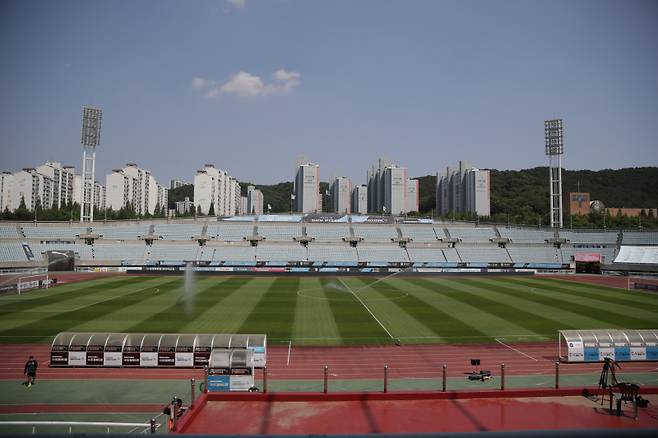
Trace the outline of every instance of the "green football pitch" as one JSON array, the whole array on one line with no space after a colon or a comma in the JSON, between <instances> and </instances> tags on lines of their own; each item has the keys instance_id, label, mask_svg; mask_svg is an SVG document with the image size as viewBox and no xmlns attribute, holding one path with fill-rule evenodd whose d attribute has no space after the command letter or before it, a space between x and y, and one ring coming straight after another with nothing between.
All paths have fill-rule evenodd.
<instances>
[{"instance_id":1,"label":"green football pitch","mask_svg":"<svg viewBox=\"0 0 658 438\"><path fill-rule=\"evenodd\" d=\"M99 279L0 297L0 343L50 342L59 331L225 333L266 333L270 344L291 341L296 345L386 344L398 341L402 343L440 343L493 342L497 339L514 342L555 339L559 329L628 328L658 328L658 295L539 277L415 277L411 276L367 277L298 277L206 276L198 275L190 281L174 276L122 276Z\"/></svg>"}]
</instances>

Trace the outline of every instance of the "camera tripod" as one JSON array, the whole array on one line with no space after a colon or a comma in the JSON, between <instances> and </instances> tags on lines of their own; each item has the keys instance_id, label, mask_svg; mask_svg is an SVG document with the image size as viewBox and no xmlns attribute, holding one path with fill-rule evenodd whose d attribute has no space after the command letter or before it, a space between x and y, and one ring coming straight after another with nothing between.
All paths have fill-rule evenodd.
<instances>
[{"instance_id":1,"label":"camera tripod","mask_svg":"<svg viewBox=\"0 0 658 438\"><path fill-rule=\"evenodd\" d=\"M615 373L615 367L620 368L619 364L609 357L605 357L602 371L599 379L597 393L597 400L601 391L603 391L603 395L601 399L601 404L603 404L605 397L605 392L608 387L616 385L618 382Z\"/></svg>"}]
</instances>

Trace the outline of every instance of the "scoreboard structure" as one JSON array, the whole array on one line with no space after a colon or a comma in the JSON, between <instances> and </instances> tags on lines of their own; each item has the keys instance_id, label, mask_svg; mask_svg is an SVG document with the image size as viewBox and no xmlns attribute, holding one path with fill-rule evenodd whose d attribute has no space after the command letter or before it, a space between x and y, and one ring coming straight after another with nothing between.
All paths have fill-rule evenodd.
<instances>
[{"instance_id":1,"label":"scoreboard structure","mask_svg":"<svg viewBox=\"0 0 658 438\"><path fill-rule=\"evenodd\" d=\"M558 351L559 360L567 362L601 362L608 358L619 362L628 361L658 361L658 330L654 329L638 330L626 330L611 329L607 330L559 330Z\"/></svg>"},{"instance_id":2,"label":"scoreboard structure","mask_svg":"<svg viewBox=\"0 0 658 438\"><path fill-rule=\"evenodd\" d=\"M263 368L266 364L266 335L242 334L188 334L174 333L170 334L154 333L86 333L62 332L56 336L51 346L50 367L156 367L179 368L199 368L208 366L212 352L216 349L226 349L248 351L253 359L253 368Z\"/></svg>"}]
</instances>

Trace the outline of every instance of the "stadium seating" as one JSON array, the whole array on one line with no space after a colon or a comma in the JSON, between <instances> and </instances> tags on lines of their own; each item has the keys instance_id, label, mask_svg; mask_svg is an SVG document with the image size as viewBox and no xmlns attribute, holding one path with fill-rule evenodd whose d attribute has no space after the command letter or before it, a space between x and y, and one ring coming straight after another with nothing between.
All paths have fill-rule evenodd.
<instances>
[{"instance_id":1,"label":"stadium seating","mask_svg":"<svg viewBox=\"0 0 658 438\"><path fill-rule=\"evenodd\" d=\"M80 243L73 244L59 243L52 243L48 244L31 244L30 247L31 248L36 260L46 260L45 251L52 251L73 250L80 260L92 260L93 258L91 245L88 245Z\"/></svg>"},{"instance_id":2,"label":"stadium seating","mask_svg":"<svg viewBox=\"0 0 658 438\"><path fill-rule=\"evenodd\" d=\"M369 242L390 242L398 237L396 229L391 225L386 224L384 225L353 225L355 237L360 237Z\"/></svg>"},{"instance_id":3,"label":"stadium seating","mask_svg":"<svg viewBox=\"0 0 658 438\"><path fill-rule=\"evenodd\" d=\"M237 261L249 261L256 262L255 252L255 248L247 245L222 245L220 246L205 247L204 253L211 254L210 250L214 251L214 260L226 262Z\"/></svg>"},{"instance_id":4,"label":"stadium seating","mask_svg":"<svg viewBox=\"0 0 658 438\"><path fill-rule=\"evenodd\" d=\"M259 261L275 261L279 262L300 261L306 260L306 248L305 248L299 244L277 244L271 245L260 243L256 248L256 259Z\"/></svg>"},{"instance_id":5,"label":"stadium seating","mask_svg":"<svg viewBox=\"0 0 658 438\"><path fill-rule=\"evenodd\" d=\"M584 232L564 231L560 231L560 237L564 238L570 241L571 244L616 244L618 237L618 232Z\"/></svg>"},{"instance_id":6,"label":"stadium seating","mask_svg":"<svg viewBox=\"0 0 658 438\"><path fill-rule=\"evenodd\" d=\"M623 236L622 245L658 245L658 232L654 231L624 231Z\"/></svg>"},{"instance_id":7,"label":"stadium seating","mask_svg":"<svg viewBox=\"0 0 658 438\"><path fill-rule=\"evenodd\" d=\"M562 261L558 254L557 250L553 247L549 246L522 246L508 245L507 249L511 257L513 262L520 263L561 263Z\"/></svg>"},{"instance_id":8,"label":"stadium seating","mask_svg":"<svg viewBox=\"0 0 658 438\"><path fill-rule=\"evenodd\" d=\"M149 230L149 225L115 225L109 226L93 227L93 233L101 235L103 239L110 240L137 240L140 236L147 235Z\"/></svg>"},{"instance_id":9,"label":"stadium seating","mask_svg":"<svg viewBox=\"0 0 658 438\"><path fill-rule=\"evenodd\" d=\"M308 224L306 228L307 235L314 238L316 241L339 242L344 238L349 237L349 229L347 224Z\"/></svg>"},{"instance_id":10,"label":"stadium seating","mask_svg":"<svg viewBox=\"0 0 658 438\"><path fill-rule=\"evenodd\" d=\"M0 246L0 262L23 261L28 261L24 251L21 244L17 242L3 242Z\"/></svg>"},{"instance_id":11,"label":"stadium seating","mask_svg":"<svg viewBox=\"0 0 658 438\"><path fill-rule=\"evenodd\" d=\"M603 263L608 264L612 263L616 254L616 248L612 246L608 247L597 247L599 248L582 247L562 246L560 249L562 260L560 260L564 263L570 263L573 256L578 253L580 254L584 253L589 254L589 253L598 254L604 256Z\"/></svg>"},{"instance_id":12,"label":"stadium seating","mask_svg":"<svg viewBox=\"0 0 658 438\"><path fill-rule=\"evenodd\" d=\"M200 246L193 244L180 245L176 244L164 244L156 242L151 246L147 256L148 259L152 261L186 261L195 260L197 251Z\"/></svg>"},{"instance_id":13,"label":"stadium seating","mask_svg":"<svg viewBox=\"0 0 658 438\"><path fill-rule=\"evenodd\" d=\"M144 259L146 250L146 244L129 244L123 243L119 244L117 243L113 244L105 243L103 244L94 244L92 250L94 255L94 259L99 260L130 260L139 261Z\"/></svg>"},{"instance_id":14,"label":"stadium seating","mask_svg":"<svg viewBox=\"0 0 658 438\"><path fill-rule=\"evenodd\" d=\"M253 222L243 223L232 223L218 222L218 225L208 225L208 235L214 235L218 240L229 241L243 241L247 237L253 236Z\"/></svg>"},{"instance_id":15,"label":"stadium seating","mask_svg":"<svg viewBox=\"0 0 658 438\"><path fill-rule=\"evenodd\" d=\"M447 262L453 262L457 263L461 261L456 249L452 248L444 248L443 251L445 257Z\"/></svg>"},{"instance_id":16,"label":"stadium seating","mask_svg":"<svg viewBox=\"0 0 658 438\"><path fill-rule=\"evenodd\" d=\"M87 227L75 227L63 226L59 227L53 226L23 226L22 230L26 238L35 239L75 239L77 235L83 234L87 231Z\"/></svg>"},{"instance_id":17,"label":"stadium seating","mask_svg":"<svg viewBox=\"0 0 658 438\"><path fill-rule=\"evenodd\" d=\"M0 238L17 238L21 237L18 233L16 226L12 225L8 226L2 225L0 225Z\"/></svg>"},{"instance_id":18,"label":"stadium seating","mask_svg":"<svg viewBox=\"0 0 658 438\"><path fill-rule=\"evenodd\" d=\"M335 262L358 262L357 253L356 249L346 244L337 244L333 245L329 244L322 244L312 243L308 245L308 259L312 261Z\"/></svg>"},{"instance_id":19,"label":"stadium seating","mask_svg":"<svg viewBox=\"0 0 658 438\"><path fill-rule=\"evenodd\" d=\"M359 245L357 248L357 252L360 262L408 262L410 261L404 249L393 245Z\"/></svg>"},{"instance_id":20,"label":"stadium seating","mask_svg":"<svg viewBox=\"0 0 658 438\"><path fill-rule=\"evenodd\" d=\"M258 233L268 241L292 241L293 239L302 235L302 228L300 224L278 223L258 223Z\"/></svg>"},{"instance_id":21,"label":"stadium seating","mask_svg":"<svg viewBox=\"0 0 658 438\"><path fill-rule=\"evenodd\" d=\"M437 237L435 233L434 228L430 225L404 225L404 224L400 226L403 237L412 239L415 243L429 243L437 241Z\"/></svg>"},{"instance_id":22,"label":"stadium seating","mask_svg":"<svg viewBox=\"0 0 658 438\"><path fill-rule=\"evenodd\" d=\"M510 263L511 261L505 249L494 246L479 245L477 246L459 246L456 248L461 257L462 261L467 262L503 263Z\"/></svg>"},{"instance_id":23,"label":"stadium seating","mask_svg":"<svg viewBox=\"0 0 658 438\"><path fill-rule=\"evenodd\" d=\"M450 227L448 230L452 238L457 238L464 242L470 242L489 243L491 239L496 237L495 233L493 229L488 227L468 228L454 228Z\"/></svg>"},{"instance_id":24,"label":"stadium seating","mask_svg":"<svg viewBox=\"0 0 658 438\"><path fill-rule=\"evenodd\" d=\"M155 226L155 234L162 236L162 239L167 240L185 240L189 241L193 236L198 236L202 233L203 225L202 223L192 223L188 224L163 224Z\"/></svg>"},{"instance_id":25,"label":"stadium seating","mask_svg":"<svg viewBox=\"0 0 658 438\"><path fill-rule=\"evenodd\" d=\"M440 248L407 247L407 251L411 261L414 262L445 262L447 261L443 252Z\"/></svg>"},{"instance_id":26,"label":"stadium seating","mask_svg":"<svg viewBox=\"0 0 658 438\"><path fill-rule=\"evenodd\" d=\"M516 243L545 243L546 239L554 239L554 234L552 231L530 230L532 229L514 228L498 227L501 237L510 239L511 242Z\"/></svg>"}]
</instances>

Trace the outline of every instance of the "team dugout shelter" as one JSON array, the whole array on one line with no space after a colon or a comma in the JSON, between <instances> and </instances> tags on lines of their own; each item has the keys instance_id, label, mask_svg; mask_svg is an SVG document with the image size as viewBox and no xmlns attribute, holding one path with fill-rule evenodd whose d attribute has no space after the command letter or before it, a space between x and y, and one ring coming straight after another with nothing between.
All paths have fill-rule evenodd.
<instances>
[{"instance_id":1,"label":"team dugout shelter","mask_svg":"<svg viewBox=\"0 0 658 438\"><path fill-rule=\"evenodd\" d=\"M51 345L50 367L158 367L199 368L208 366L212 352L216 349L229 350L247 350L251 352L254 368L261 368L266 365L267 351L267 337L263 334L216 334L150 333L90 333L62 332L57 335Z\"/></svg>"},{"instance_id":2,"label":"team dugout shelter","mask_svg":"<svg viewBox=\"0 0 658 438\"><path fill-rule=\"evenodd\" d=\"M558 353L560 361L569 362L599 362L609 358L616 361L658 361L658 330L654 329L636 330L603 329L599 330L559 330Z\"/></svg>"}]
</instances>

